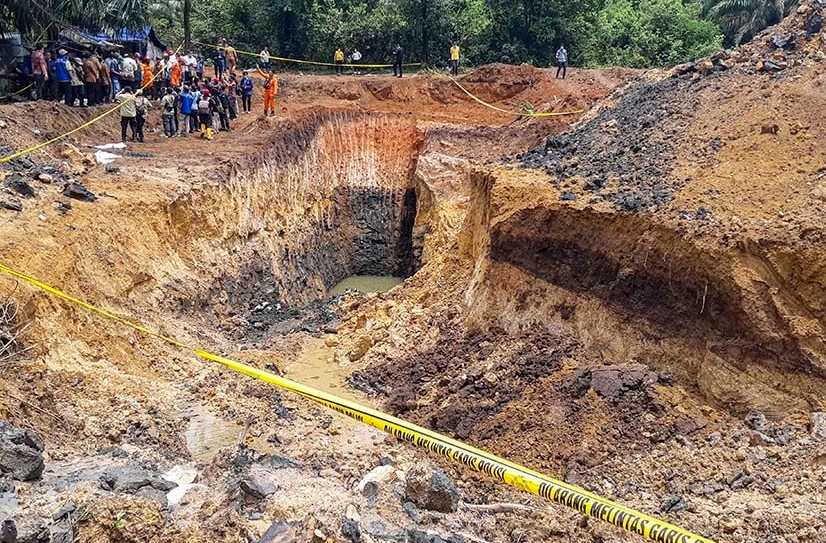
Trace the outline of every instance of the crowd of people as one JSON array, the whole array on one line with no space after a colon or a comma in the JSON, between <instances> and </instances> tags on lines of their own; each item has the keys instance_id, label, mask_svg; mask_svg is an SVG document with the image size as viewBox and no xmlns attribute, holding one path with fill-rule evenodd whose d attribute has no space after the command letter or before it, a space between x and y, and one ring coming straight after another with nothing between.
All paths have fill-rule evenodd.
<instances>
[{"instance_id":1,"label":"crowd of people","mask_svg":"<svg viewBox=\"0 0 826 543\"><path fill-rule=\"evenodd\" d=\"M151 59L138 53L128 54L94 51L77 54L61 48L55 52L45 51L40 44L34 47L31 57L36 99L57 101L73 107L87 107L110 102L120 104L122 141L143 141L146 118L154 100L160 109L164 137L185 136L196 133L211 141L215 131L230 131L232 122L241 114L250 114L255 83L246 69L238 79L238 52L224 37L211 53L212 77L205 73L205 58L190 51L183 54L169 50L159 58ZM278 91L278 81L271 66L271 55L265 46L257 57L256 72L263 80L263 116L276 116L275 97ZM404 49L398 44L392 49L394 77L403 77ZM455 77L459 72L460 48L454 42L449 51L449 72ZM557 77L566 75L568 53L563 45L556 51ZM344 73L345 52L339 47L333 54L333 65L336 73ZM359 50L354 48L346 60L357 69L363 57Z\"/></svg>"}]
</instances>

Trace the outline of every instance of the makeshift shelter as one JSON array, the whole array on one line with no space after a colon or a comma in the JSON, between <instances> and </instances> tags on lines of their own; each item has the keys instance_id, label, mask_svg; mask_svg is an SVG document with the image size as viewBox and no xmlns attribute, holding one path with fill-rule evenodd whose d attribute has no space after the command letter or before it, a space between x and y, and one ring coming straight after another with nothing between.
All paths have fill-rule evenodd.
<instances>
[{"instance_id":1,"label":"makeshift shelter","mask_svg":"<svg viewBox=\"0 0 826 543\"><path fill-rule=\"evenodd\" d=\"M141 29L136 31L125 29L119 29L109 33L99 33L95 37L122 45L129 52L138 52L142 55L154 60L162 58L167 49L167 45L159 39L152 27L147 25Z\"/></svg>"}]
</instances>

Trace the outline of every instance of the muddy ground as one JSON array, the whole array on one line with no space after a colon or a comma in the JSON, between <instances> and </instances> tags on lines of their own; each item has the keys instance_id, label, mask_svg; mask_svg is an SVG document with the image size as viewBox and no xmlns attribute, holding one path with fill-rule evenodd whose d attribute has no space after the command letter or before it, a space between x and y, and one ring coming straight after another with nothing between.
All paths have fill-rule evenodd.
<instances>
[{"instance_id":1,"label":"muddy ground","mask_svg":"<svg viewBox=\"0 0 826 543\"><path fill-rule=\"evenodd\" d=\"M39 277L71 293L188 343L363 402L573 483L721 542L797 543L826 540L824 358L823 201L819 192L821 119L815 95L823 66L812 51L822 47L819 35L801 36L783 71L758 70L747 55L714 70L699 65L668 71L574 70L564 82L534 67L488 66L464 77L467 88L504 109L588 110L583 116L525 120L481 108L440 77L283 75L275 120L246 114L213 141L160 137L155 112L146 144L131 144L109 170L94 162L92 146L118 139L112 119L3 168L2 263ZM428 455L308 401L238 375L3 277L0 301L19 309L0 326L22 332L8 361L0 399L0 442L24 448L28 460L0 481L0 509L10 541L425 541L430 542L635 541L639 538ZM79 124L96 112L37 102L0 107L0 145L16 150ZM326 295L344 277L365 274L407 277L388 293ZM812 13L800 13L777 33L809 23ZM480 506L518 503L504 512ZM775 54L759 43L753 55Z\"/></svg>"}]
</instances>

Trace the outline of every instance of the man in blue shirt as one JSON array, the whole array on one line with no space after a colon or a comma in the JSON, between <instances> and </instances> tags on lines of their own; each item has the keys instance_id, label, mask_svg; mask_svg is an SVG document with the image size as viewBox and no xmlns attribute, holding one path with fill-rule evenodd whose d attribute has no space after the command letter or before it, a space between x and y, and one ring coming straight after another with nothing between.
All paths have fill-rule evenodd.
<instances>
[{"instance_id":1,"label":"man in blue shirt","mask_svg":"<svg viewBox=\"0 0 826 543\"><path fill-rule=\"evenodd\" d=\"M194 109L194 105L197 98L197 94L191 91L188 86L184 86L183 91L180 97L181 109L181 113L183 117L183 125L180 131L182 136L184 136L195 131L198 126L197 113Z\"/></svg>"},{"instance_id":2,"label":"man in blue shirt","mask_svg":"<svg viewBox=\"0 0 826 543\"><path fill-rule=\"evenodd\" d=\"M72 80L70 72L68 53L65 49L58 49L58 57L55 62L55 79L57 83L56 101L63 100L66 105L73 105L74 99L72 92Z\"/></svg>"},{"instance_id":3,"label":"man in blue shirt","mask_svg":"<svg viewBox=\"0 0 826 543\"><path fill-rule=\"evenodd\" d=\"M562 79L565 79L566 75L566 71L568 59L568 53L563 44L562 43L556 53L557 70L556 77L557 79L562 71Z\"/></svg>"}]
</instances>

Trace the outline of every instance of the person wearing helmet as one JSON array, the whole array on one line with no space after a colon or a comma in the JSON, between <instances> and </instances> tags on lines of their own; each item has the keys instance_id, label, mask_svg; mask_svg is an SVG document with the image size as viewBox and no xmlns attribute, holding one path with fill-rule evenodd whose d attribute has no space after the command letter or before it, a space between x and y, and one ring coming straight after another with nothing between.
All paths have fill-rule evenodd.
<instances>
[{"instance_id":1,"label":"person wearing helmet","mask_svg":"<svg viewBox=\"0 0 826 543\"><path fill-rule=\"evenodd\" d=\"M204 89L197 103L197 111L200 127L201 137L211 141L213 137L213 124L212 120L215 107L209 89Z\"/></svg>"},{"instance_id":2,"label":"person wearing helmet","mask_svg":"<svg viewBox=\"0 0 826 543\"><path fill-rule=\"evenodd\" d=\"M276 106L275 101L275 97L278 91L278 81L272 70L265 72L259 66L257 70L260 76L264 78L263 88L264 90L264 116L266 117L271 110L272 116L275 116Z\"/></svg>"}]
</instances>

